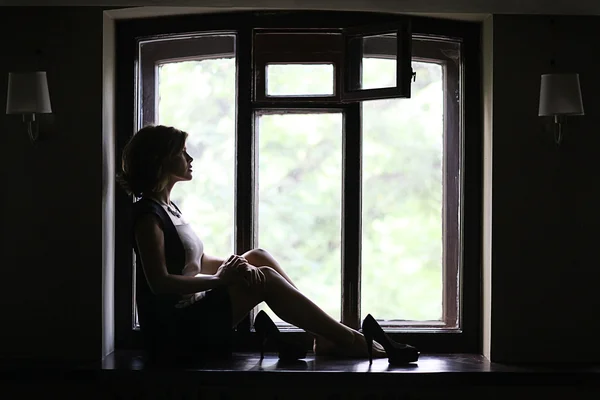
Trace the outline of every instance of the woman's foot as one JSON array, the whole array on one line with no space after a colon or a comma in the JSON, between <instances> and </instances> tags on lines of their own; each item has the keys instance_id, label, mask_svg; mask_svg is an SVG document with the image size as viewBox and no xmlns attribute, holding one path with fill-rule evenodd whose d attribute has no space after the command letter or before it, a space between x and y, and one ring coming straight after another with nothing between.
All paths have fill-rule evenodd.
<instances>
[{"instance_id":1,"label":"woman's foot","mask_svg":"<svg viewBox=\"0 0 600 400\"><path fill-rule=\"evenodd\" d=\"M313 346L313 351L316 356L334 356L336 349L336 345L332 342L328 340L321 336L315 336Z\"/></svg>"},{"instance_id":2,"label":"woman's foot","mask_svg":"<svg viewBox=\"0 0 600 400\"><path fill-rule=\"evenodd\" d=\"M315 337L314 341L313 350L316 356L348 357L349 358L367 358L368 356L366 345L366 341L363 335L358 332L353 332L354 336L353 344L347 345L343 345L337 344L321 336ZM373 341L373 358L383 358L387 357L385 351L381 345L375 341Z\"/></svg>"}]
</instances>

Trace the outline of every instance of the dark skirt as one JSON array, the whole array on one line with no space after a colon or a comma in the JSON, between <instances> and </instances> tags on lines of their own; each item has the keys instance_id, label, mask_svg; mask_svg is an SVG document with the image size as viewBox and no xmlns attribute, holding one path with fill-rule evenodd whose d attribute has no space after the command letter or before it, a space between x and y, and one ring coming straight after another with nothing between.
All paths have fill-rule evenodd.
<instances>
[{"instance_id":1,"label":"dark skirt","mask_svg":"<svg viewBox=\"0 0 600 400\"><path fill-rule=\"evenodd\" d=\"M173 308L173 318L171 319L168 337L164 337L160 340L151 355L153 359L174 362L184 362L218 358L230 358L232 350L232 314L231 301L227 288L221 287L207 291L206 295L191 305L183 308Z\"/></svg>"}]
</instances>

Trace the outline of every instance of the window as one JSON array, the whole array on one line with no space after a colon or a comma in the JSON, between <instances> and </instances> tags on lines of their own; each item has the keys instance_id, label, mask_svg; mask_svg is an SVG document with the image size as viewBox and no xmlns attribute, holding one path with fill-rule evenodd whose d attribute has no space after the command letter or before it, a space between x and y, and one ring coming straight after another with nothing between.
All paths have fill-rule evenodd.
<instances>
[{"instance_id":1,"label":"window","mask_svg":"<svg viewBox=\"0 0 600 400\"><path fill-rule=\"evenodd\" d=\"M256 132L258 139L258 244L273 253L299 289L335 319L341 320L342 291L340 276L341 265L342 173L342 154L343 112L306 111L291 113L268 113L262 111L257 114ZM300 86L301 82L290 79L295 71L291 71L286 79ZM270 313L271 317L280 322L275 313ZM268 309L264 303L261 308Z\"/></svg>"},{"instance_id":2,"label":"window","mask_svg":"<svg viewBox=\"0 0 600 400\"><path fill-rule=\"evenodd\" d=\"M194 159L194 168L197 172L192 181L185 185L175 185L170 197L182 210L212 254L227 254L232 252L234 244L233 234L234 214L235 160L236 80L235 35L218 33L214 34L204 34L191 38L174 38L167 40L140 42L140 65L141 77L139 110L141 115L140 128L148 123L174 126L188 133L187 150Z\"/></svg>"},{"instance_id":3,"label":"window","mask_svg":"<svg viewBox=\"0 0 600 400\"><path fill-rule=\"evenodd\" d=\"M127 134L118 139L123 144L134 131L151 122L172 125L189 132L188 148L198 172L191 183L176 186L172 196L194 225L208 252L224 256L260 246L269 250L279 260L300 290L335 318L357 329L367 312L373 314L391 334L400 334L426 351L468 351L478 346L479 281L478 276L479 229L465 223L476 221L481 191L474 172L468 180L464 170L478 171L477 142L466 132L478 123L464 104L465 95L477 109L477 74L464 69L477 45L477 30L469 25L449 25L429 20L373 15L365 26L365 16L352 13L303 12L299 13L245 13L213 18L192 17L160 19L165 22L127 21L118 24L120 71L136 71L120 79L120 125ZM123 301L116 300L122 332L131 331L131 312L119 311L121 303L134 309L135 300L131 298L132 271L125 266L115 285ZM125 234L117 232L117 265L133 265ZM127 199L117 199L117 215L127 216ZM250 319L237 328L251 331ZM129 281L129 299L123 282ZM290 328L273 314L283 328Z\"/></svg>"},{"instance_id":4,"label":"window","mask_svg":"<svg viewBox=\"0 0 600 400\"><path fill-rule=\"evenodd\" d=\"M400 327L404 325L453 329L460 328L459 314L460 308L458 285L459 281L460 249L459 203L461 180L459 136L460 128L460 41L415 37L413 41L413 69L416 75L410 99L389 99L364 102L362 106L363 176L362 186L370 189L362 191L362 244L361 307L386 320L389 327ZM366 80L386 77L385 71L393 70L395 61L389 59L380 49L370 57L368 53L364 55ZM389 258L388 264L378 261Z\"/></svg>"}]
</instances>

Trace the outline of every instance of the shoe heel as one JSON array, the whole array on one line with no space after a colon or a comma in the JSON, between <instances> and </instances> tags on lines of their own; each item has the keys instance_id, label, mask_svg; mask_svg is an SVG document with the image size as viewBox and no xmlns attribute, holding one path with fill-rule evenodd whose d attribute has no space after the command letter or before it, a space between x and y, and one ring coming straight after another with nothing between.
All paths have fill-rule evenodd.
<instances>
[{"instance_id":1,"label":"shoe heel","mask_svg":"<svg viewBox=\"0 0 600 400\"><path fill-rule=\"evenodd\" d=\"M258 336L259 341L260 357L261 360L264 359L264 353L267 340L267 335L265 330L260 327L255 327L255 329Z\"/></svg>"},{"instance_id":2,"label":"shoe heel","mask_svg":"<svg viewBox=\"0 0 600 400\"><path fill-rule=\"evenodd\" d=\"M264 337L260 338L260 358L261 360L264 359L264 352L266 341L266 337L262 336Z\"/></svg>"},{"instance_id":3,"label":"shoe heel","mask_svg":"<svg viewBox=\"0 0 600 400\"><path fill-rule=\"evenodd\" d=\"M256 332L258 336L259 341L260 353L260 360L264 359L264 353L267 340L270 333L269 330L269 326L268 322L265 318L266 314L262 311L260 311L255 319L254 326Z\"/></svg>"},{"instance_id":4,"label":"shoe heel","mask_svg":"<svg viewBox=\"0 0 600 400\"><path fill-rule=\"evenodd\" d=\"M363 332L363 334L365 338L367 348L367 352L369 357L369 361L370 365L372 363L373 343L373 336L369 333L371 332Z\"/></svg>"}]
</instances>

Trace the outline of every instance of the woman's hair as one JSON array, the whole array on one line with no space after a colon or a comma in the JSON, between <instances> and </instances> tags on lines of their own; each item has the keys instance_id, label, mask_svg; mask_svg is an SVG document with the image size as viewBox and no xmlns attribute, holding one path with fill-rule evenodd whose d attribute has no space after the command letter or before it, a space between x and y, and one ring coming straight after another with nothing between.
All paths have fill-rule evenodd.
<instances>
[{"instance_id":1,"label":"woman's hair","mask_svg":"<svg viewBox=\"0 0 600 400\"><path fill-rule=\"evenodd\" d=\"M183 150L188 134L175 128L161 125L150 125L139 130L124 147L122 157L122 171L117 174L117 181L128 194L136 197L140 197L145 194L162 190L167 184L168 175L163 172L165 161Z\"/></svg>"}]
</instances>

